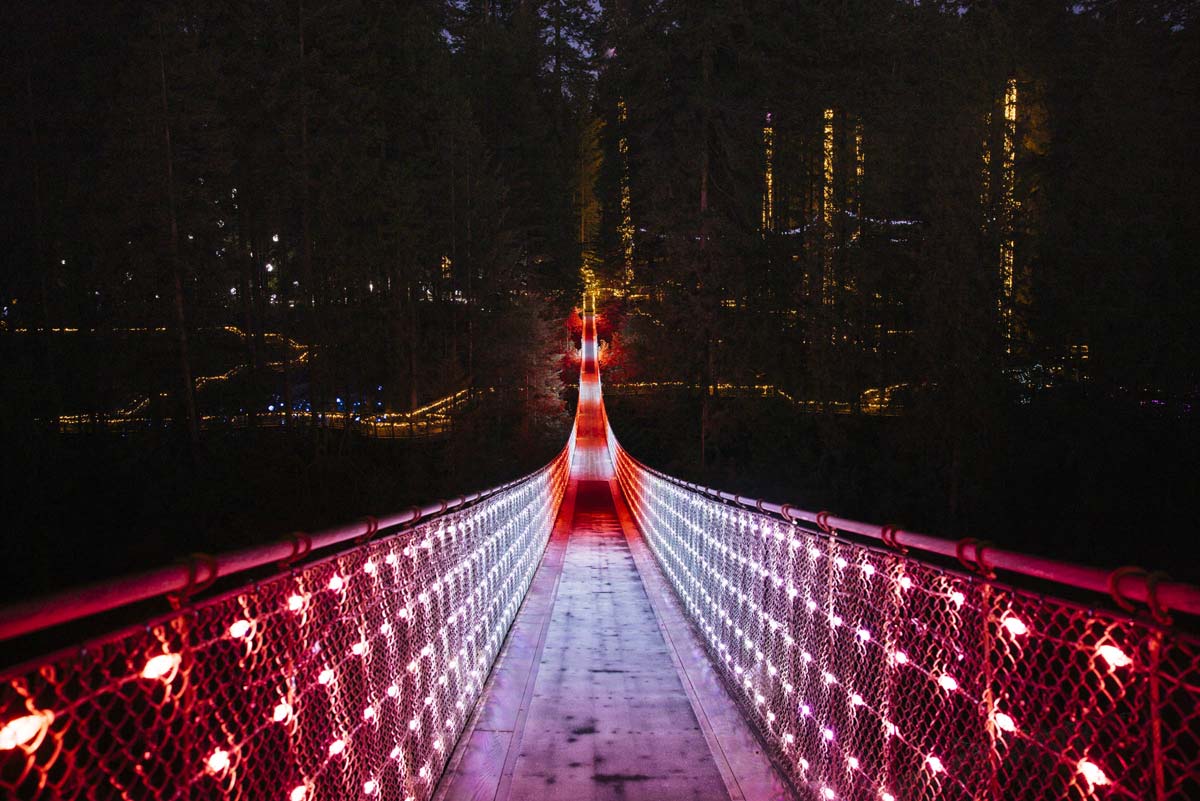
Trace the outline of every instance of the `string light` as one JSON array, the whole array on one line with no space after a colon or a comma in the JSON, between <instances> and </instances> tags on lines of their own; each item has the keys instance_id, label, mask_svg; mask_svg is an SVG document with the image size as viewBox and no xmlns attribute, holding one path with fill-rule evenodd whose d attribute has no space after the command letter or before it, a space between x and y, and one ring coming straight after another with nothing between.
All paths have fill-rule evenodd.
<instances>
[{"instance_id":1,"label":"string light","mask_svg":"<svg viewBox=\"0 0 1200 801\"><path fill-rule=\"evenodd\" d=\"M181 659L180 654L164 653L155 656L148 660L141 673L143 678L154 680L162 680L168 684L172 681L179 668Z\"/></svg>"},{"instance_id":2,"label":"string light","mask_svg":"<svg viewBox=\"0 0 1200 801\"><path fill-rule=\"evenodd\" d=\"M22 746L28 750L35 750L40 743L54 717L53 712L46 711L15 718L4 724L0 731L0 751L13 750Z\"/></svg>"},{"instance_id":3,"label":"string light","mask_svg":"<svg viewBox=\"0 0 1200 801\"><path fill-rule=\"evenodd\" d=\"M307 787L303 785L300 785L293 788L289 795L289 801L305 801L307 794Z\"/></svg>"},{"instance_id":4,"label":"string light","mask_svg":"<svg viewBox=\"0 0 1200 801\"><path fill-rule=\"evenodd\" d=\"M1132 664L1132 660L1119 648L1115 646L1106 644L1097 647L1097 651L1100 657L1112 668L1118 668L1125 667Z\"/></svg>"},{"instance_id":5,"label":"string light","mask_svg":"<svg viewBox=\"0 0 1200 801\"><path fill-rule=\"evenodd\" d=\"M228 752L222 749L218 748L207 758L206 765L209 772L215 775L223 773L230 766L230 758Z\"/></svg>"},{"instance_id":6,"label":"string light","mask_svg":"<svg viewBox=\"0 0 1200 801\"><path fill-rule=\"evenodd\" d=\"M1110 780L1102 768L1093 762L1085 758L1080 760L1077 765L1077 769L1079 773L1088 783L1091 788L1110 784Z\"/></svg>"},{"instance_id":7,"label":"string light","mask_svg":"<svg viewBox=\"0 0 1200 801\"><path fill-rule=\"evenodd\" d=\"M243 638L248 636L252 627L251 621L245 619L241 619L234 622L229 629L229 635L234 638Z\"/></svg>"}]
</instances>

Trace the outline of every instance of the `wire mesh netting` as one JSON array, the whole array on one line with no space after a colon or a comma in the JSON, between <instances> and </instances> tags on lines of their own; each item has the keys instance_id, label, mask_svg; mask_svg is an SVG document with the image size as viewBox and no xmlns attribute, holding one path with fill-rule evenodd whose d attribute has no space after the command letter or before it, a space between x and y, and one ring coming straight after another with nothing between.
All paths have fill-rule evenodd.
<instances>
[{"instance_id":1,"label":"wire mesh netting","mask_svg":"<svg viewBox=\"0 0 1200 801\"><path fill-rule=\"evenodd\" d=\"M331 801L372 796L423 801L431 796L539 563L568 479L571 444L553 462L526 480L466 508L184 610L157 623L111 636L4 674L0 683L0 799L243 799L247 801Z\"/></svg>"},{"instance_id":2,"label":"wire mesh netting","mask_svg":"<svg viewBox=\"0 0 1200 801\"><path fill-rule=\"evenodd\" d=\"M1021 591L943 569L901 553L859 545L770 516L720 503L651 473L621 450L610 432L610 447L624 494L646 539L724 678L735 687L744 712L802 794L813 798L888 801L935 799L1200 799L1200 648L1194 638L1123 616Z\"/></svg>"}]
</instances>

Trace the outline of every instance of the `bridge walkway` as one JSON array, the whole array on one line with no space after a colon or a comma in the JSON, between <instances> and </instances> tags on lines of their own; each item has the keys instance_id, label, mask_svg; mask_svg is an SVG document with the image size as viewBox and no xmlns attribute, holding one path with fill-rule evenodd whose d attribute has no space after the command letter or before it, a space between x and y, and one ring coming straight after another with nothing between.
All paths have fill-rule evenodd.
<instances>
[{"instance_id":1,"label":"bridge walkway","mask_svg":"<svg viewBox=\"0 0 1200 801\"><path fill-rule=\"evenodd\" d=\"M463 734L435 797L441 801L593 801L644 799L656 801L730 801L791 798L719 681L653 560L620 496L607 446L593 329L584 343L576 449L569 485L544 557L467 730Z\"/></svg>"}]
</instances>

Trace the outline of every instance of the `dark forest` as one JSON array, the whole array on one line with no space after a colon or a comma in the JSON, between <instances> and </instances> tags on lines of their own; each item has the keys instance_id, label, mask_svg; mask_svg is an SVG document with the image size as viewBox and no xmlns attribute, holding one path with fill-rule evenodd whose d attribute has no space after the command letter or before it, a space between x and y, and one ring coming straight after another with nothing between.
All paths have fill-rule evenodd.
<instances>
[{"instance_id":1,"label":"dark forest","mask_svg":"<svg viewBox=\"0 0 1200 801\"><path fill-rule=\"evenodd\" d=\"M575 402L582 296L597 297L603 380L614 431L638 459L691 480L761 498L1107 566L1138 563L1200 578L1189 520L1200 491L1200 194L1200 17L1190 0L758 0L112 0L7 1L0 10L0 204L0 496L4 504L2 594L15 596L388 511L512 479L540 466L563 445Z\"/></svg>"}]
</instances>

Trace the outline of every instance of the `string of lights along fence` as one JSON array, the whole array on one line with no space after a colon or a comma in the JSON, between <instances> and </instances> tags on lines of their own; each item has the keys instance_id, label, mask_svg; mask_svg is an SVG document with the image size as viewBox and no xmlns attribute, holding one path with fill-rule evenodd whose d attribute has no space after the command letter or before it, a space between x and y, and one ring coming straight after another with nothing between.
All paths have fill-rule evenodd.
<instances>
[{"instance_id":1,"label":"string of lights along fence","mask_svg":"<svg viewBox=\"0 0 1200 801\"><path fill-rule=\"evenodd\" d=\"M822 799L1185 799L1200 798L1200 650L1193 639L1126 616L1088 609L949 572L902 553L865 547L762 514L720 503L651 473L621 448L609 429L609 445L622 490L643 533L720 671L739 690L743 709L795 785Z\"/></svg>"},{"instance_id":2,"label":"string of lights along fence","mask_svg":"<svg viewBox=\"0 0 1200 801\"><path fill-rule=\"evenodd\" d=\"M1151 616L1096 608L945 568L892 540L877 548L839 536L821 515L771 515L714 497L647 468L624 451L605 421L606 443L620 493L716 670L800 799L861 801L1153 799L1175 801L1200 798L1200 642ZM542 470L466 505L180 610L170 615L0 673L0 799L331 801L378 798L424 801L432 797L542 558L571 474L575 431L561 453ZM581 388L581 403L601 403L595 372ZM589 314L584 362L595 359L595 327Z\"/></svg>"},{"instance_id":3,"label":"string of lights along fence","mask_svg":"<svg viewBox=\"0 0 1200 801\"><path fill-rule=\"evenodd\" d=\"M304 801L377 797L421 801L430 797L539 563L565 488L574 439L552 463L521 483L466 508L189 609L159 623L118 634L4 677L0 737L0 799L226 799Z\"/></svg>"}]
</instances>

